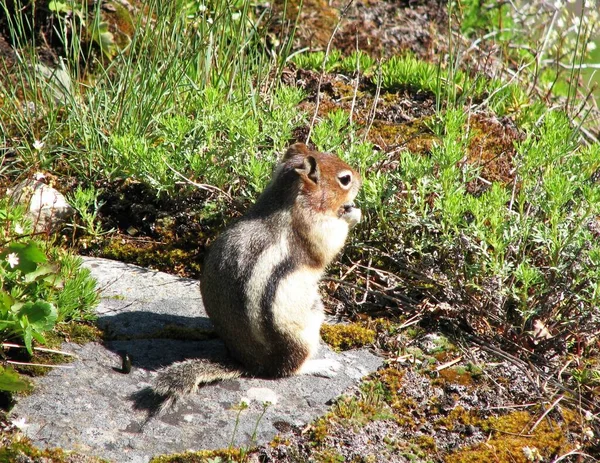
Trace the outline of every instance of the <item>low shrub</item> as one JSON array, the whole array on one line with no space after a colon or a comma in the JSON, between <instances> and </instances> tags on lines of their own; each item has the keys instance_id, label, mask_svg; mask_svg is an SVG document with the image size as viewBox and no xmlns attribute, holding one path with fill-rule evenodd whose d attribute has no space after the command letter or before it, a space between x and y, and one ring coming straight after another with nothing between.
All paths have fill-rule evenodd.
<instances>
[{"instance_id":1,"label":"low shrub","mask_svg":"<svg viewBox=\"0 0 600 463\"><path fill-rule=\"evenodd\" d=\"M94 316L91 310L97 303L98 297L94 282L88 269L81 268L81 260L44 242L31 238L21 209L10 205L8 199L2 199L0 203L0 344L7 341L23 344L31 356L34 343L46 344L45 334L52 330L56 324L73 320L92 320ZM14 390L17 378L11 369L3 369L0 373L0 390Z\"/></svg>"}]
</instances>

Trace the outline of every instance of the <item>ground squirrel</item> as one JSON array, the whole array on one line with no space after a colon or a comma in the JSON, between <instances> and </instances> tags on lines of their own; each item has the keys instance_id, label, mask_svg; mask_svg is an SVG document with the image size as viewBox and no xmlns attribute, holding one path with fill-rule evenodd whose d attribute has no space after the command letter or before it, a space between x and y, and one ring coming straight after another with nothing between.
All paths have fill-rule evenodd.
<instances>
[{"instance_id":1,"label":"ground squirrel","mask_svg":"<svg viewBox=\"0 0 600 463\"><path fill-rule=\"evenodd\" d=\"M305 144L297 143L289 148L274 173L272 180L255 204L239 221L222 233L210 248L204 264L200 285L204 305L217 333L222 339L235 362L217 362L205 359L193 359L175 363L159 372L153 390L162 400L161 410L165 410L180 396L195 391L200 384L242 376L279 377L301 374L333 375L337 367L336 361L312 359L319 346L321 325L324 318L323 307L318 291L318 282L327 266L342 248L350 228L361 220L361 212L353 203L361 184L360 175L336 156L309 150Z\"/></svg>"}]
</instances>

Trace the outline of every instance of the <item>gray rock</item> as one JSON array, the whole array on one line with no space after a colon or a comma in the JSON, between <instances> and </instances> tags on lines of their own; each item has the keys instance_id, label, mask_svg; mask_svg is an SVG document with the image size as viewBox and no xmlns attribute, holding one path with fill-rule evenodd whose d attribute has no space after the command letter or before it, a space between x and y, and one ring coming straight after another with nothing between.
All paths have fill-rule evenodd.
<instances>
[{"instance_id":1,"label":"gray rock","mask_svg":"<svg viewBox=\"0 0 600 463\"><path fill-rule=\"evenodd\" d=\"M86 454L103 457L115 462L147 462L152 456L194 450L225 448L232 444L236 446L249 446L270 441L279 430L307 423L325 412L333 399L381 364L381 360L364 349L336 355L323 345L319 357L335 359L343 365L336 378L302 376L275 380L246 378L205 386L198 393L179 402L171 411L160 417L148 418L147 410L137 409L131 397L151 383L159 367L190 357L208 357L225 355L225 348L220 340L189 341L157 338L156 333L167 325L189 328L210 329L210 323L203 309L197 282L104 259L85 259L86 265L97 279L102 292L102 300L98 310L100 326L111 333L113 339L104 344L92 343L82 346L67 343L63 348L79 356L72 369L52 370L46 377L36 379L36 391L28 397L21 398L11 413L12 418L38 446L56 446ZM133 367L130 374L120 373L121 357L118 353L125 351L131 357Z\"/></svg>"},{"instance_id":2,"label":"gray rock","mask_svg":"<svg viewBox=\"0 0 600 463\"><path fill-rule=\"evenodd\" d=\"M66 219L73 215L74 210L67 202L64 196L57 190L36 179L29 179L21 182L12 190L8 192L14 202L24 205L27 209L26 217L32 221L35 232L40 233L56 230Z\"/></svg>"},{"instance_id":3,"label":"gray rock","mask_svg":"<svg viewBox=\"0 0 600 463\"><path fill-rule=\"evenodd\" d=\"M62 104L66 104L69 98L74 98L74 83L66 67L64 59L60 58L58 65L56 68L49 67L42 63L39 63L34 66L34 70L41 78L40 80L45 83L47 88L53 96L56 103Z\"/></svg>"}]
</instances>

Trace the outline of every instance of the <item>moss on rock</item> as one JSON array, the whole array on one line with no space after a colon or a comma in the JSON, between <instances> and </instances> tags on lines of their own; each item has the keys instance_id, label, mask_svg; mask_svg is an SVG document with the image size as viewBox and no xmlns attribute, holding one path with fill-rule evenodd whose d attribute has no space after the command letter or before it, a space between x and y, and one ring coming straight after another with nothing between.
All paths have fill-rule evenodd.
<instances>
[{"instance_id":1,"label":"moss on rock","mask_svg":"<svg viewBox=\"0 0 600 463\"><path fill-rule=\"evenodd\" d=\"M374 342L376 334L374 330L365 327L358 323L349 323L351 324L323 325L321 328L321 335L324 341L336 351L342 351L365 346Z\"/></svg>"}]
</instances>

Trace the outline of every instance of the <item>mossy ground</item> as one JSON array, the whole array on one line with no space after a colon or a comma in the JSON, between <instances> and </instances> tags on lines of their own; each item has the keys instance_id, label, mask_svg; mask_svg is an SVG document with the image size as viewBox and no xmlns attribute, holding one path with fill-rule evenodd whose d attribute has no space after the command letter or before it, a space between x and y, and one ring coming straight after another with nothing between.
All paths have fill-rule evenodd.
<instances>
[{"instance_id":1,"label":"mossy ground","mask_svg":"<svg viewBox=\"0 0 600 463\"><path fill-rule=\"evenodd\" d=\"M66 452L60 449L49 449L41 450L33 446L31 441L18 432L7 433L0 430L0 463L14 463L21 462L44 463L110 463L105 460L93 457L85 456L71 452ZM0 417L0 424L4 421Z\"/></svg>"},{"instance_id":2,"label":"mossy ground","mask_svg":"<svg viewBox=\"0 0 600 463\"><path fill-rule=\"evenodd\" d=\"M99 185L101 193L99 200L103 205L100 209L98 218L104 230L114 230L105 237L91 237L84 234L67 237L71 245L82 253L122 261L190 277L198 277L201 270L201 263L207 241L215 236L232 217L225 217L223 209L214 208L214 201L219 201L202 191L185 188L177 195L156 194L149 186L138 182L125 181L112 184ZM240 207L233 204L233 214Z\"/></svg>"},{"instance_id":3,"label":"mossy ground","mask_svg":"<svg viewBox=\"0 0 600 463\"><path fill-rule=\"evenodd\" d=\"M210 451L188 452L179 454L159 456L152 459L149 463L215 463L238 462L243 462L247 461L248 450L233 449L227 449Z\"/></svg>"},{"instance_id":4,"label":"mossy ground","mask_svg":"<svg viewBox=\"0 0 600 463\"><path fill-rule=\"evenodd\" d=\"M539 455L540 461L551 461L581 447L583 431L591 425L571 407L560 404L550 410L550 403L533 400L525 407L511 403L516 392L523 394L528 389L532 399L536 395L518 370L479 352L473 358L445 367L450 360L459 358L461 351L446 338L416 332L416 337L403 340L412 346L410 355L400 355L401 362L390 360L389 365L366 379L360 387L336 401L328 414L312 423L309 427L282 436L270 446L256 450L266 462L297 455L316 461L414 461L442 461L450 463L479 462L527 462L527 455ZM498 385L503 380L508 387Z\"/></svg>"},{"instance_id":5,"label":"mossy ground","mask_svg":"<svg viewBox=\"0 0 600 463\"><path fill-rule=\"evenodd\" d=\"M376 335L375 331L358 323L352 323L348 324L328 325L326 324L321 327L321 335L324 341L332 348L337 351L345 350L362 347L373 343Z\"/></svg>"},{"instance_id":6,"label":"mossy ground","mask_svg":"<svg viewBox=\"0 0 600 463\"><path fill-rule=\"evenodd\" d=\"M539 418L541 414L528 411L514 411L507 414L482 420L476 416L459 417L464 411L459 409L455 415L456 421L467 426L479 426L490 436L485 442L452 452L445 457L445 463L464 463L474 461L511 461L522 463L531 462L534 455L539 461L551 461L568 453L576 447L576 443L570 442L567 436L573 426L578 427L576 418L571 411L562 409L559 414L560 418L550 418L542 420L534 430L530 431Z\"/></svg>"}]
</instances>

